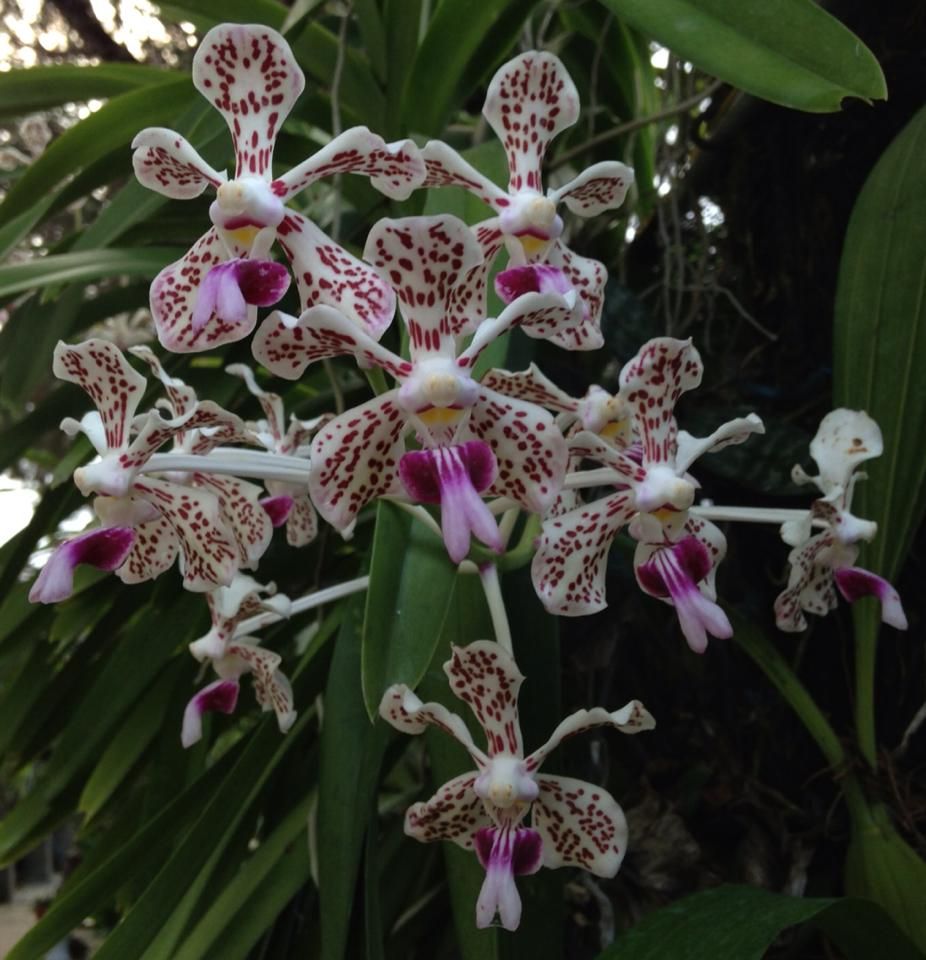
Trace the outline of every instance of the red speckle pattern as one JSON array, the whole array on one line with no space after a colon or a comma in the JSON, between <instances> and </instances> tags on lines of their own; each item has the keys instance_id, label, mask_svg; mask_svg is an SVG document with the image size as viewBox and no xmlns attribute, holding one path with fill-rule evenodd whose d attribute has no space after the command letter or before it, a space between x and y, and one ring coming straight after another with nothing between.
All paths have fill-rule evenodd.
<instances>
[{"instance_id":1,"label":"red speckle pattern","mask_svg":"<svg viewBox=\"0 0 926 960\"><path fill-rule=\"evenodd\" d=\"M397 294L408 331L411 357L415 360L431 355L454 355L455 349L451 324L448 320L447 306L452 288L462 277L483 261L482 251L472 231L459 219L447 216L380 220L370 231L363 256L388 280Z\"/></svg>"},{"instance_id":2,"label":"red speckle pattern","mask_svg":"<svg viewBox=\"0 0 926 960\"><path fill-rule=\"evenodd\" d=\"M566 442L549 413L535 405L494 393L480 385L478 397L473 405L468 427L471 434L489 444L498 461L498 475L487 495L510 497L528 510L542 514L551 506L564 480L568 456Z\"/></svg>"},{"instance_id":3,"label":"red speckle pattern","mask_svg":"<svg viewBox=\"0 0 926 960\"><path fill-rule=\"evenodd\" d=\"M474 331L487 315L487 298L488 276L496 256L503 245L503 236L497 219L493 218L472 228L483 254L483 261L468 272L449 290L444 321L440 330L455 337Z\"/></svg>"},{"instance_id":4,"label":"red speckle pattern","mask_svg":"<svg viewBox=\"0 0 926 960\"><path fill-rule=\"evenodd\" d=\"M99 412L104 430L108 450L117 450L128 445L130 421L144 393L146 381L128 362L118 347L107 341L92 339L73 347L59 342L54 355L53 372L58 378L78 385L88 394Z\"/></svg>"},{"instance_id":5,"label":"red speckle pattern","mask_svg":"<svg viewBox=\"0 0 926 960\"><path fill-rule=\"evenodd\" d=\"M557 776L538 776L539 795L532 806L532 825L542 836L544 865L548 867L574 866L587 870L599 876L610 877L617 872L624 855L627 839L627 824L622 810L610 794L598 787L583 781Z\"/></svg>"},{"instance_id":6,"label":"red speckle pattern","mask_svg":"<svg viewBox=\"0 0 926 960\"><path fill-rule=\"evenodd\" d=\"M218 188L222 181L184 137L172 131L161 128L148 128L138 135L133 143L133 164L137 178L146 187L174 199L190 199L200 195L208 184Z\"/></svg>"},{"instance_id":7,"label":"red speckle pattern","mask_svg":"<svg viewBox=\"0 0 926 960\"><path fill-rule=\"evenodd\" d=\"M150 521L134 526L135 538L129 554L122 566L116 571L119 578L126 584L133 584L155 579L170 568L174 562L179 550L178 540L173 528L167 519L162 516Z\"/></svg>"},{"instance_id":8,"label":"red speckle pattern","mask_svg":"<svg viewBox=\"0 0 926 960\"><path fill-rule=\"evenodd\" d=\"M224 116L232 135L237 164L236 177L247 175L269 176L274 142L280 127L304 87L304 77L288 46L276 32L265 28L224 23L210 30L203 39L194 59L193 79L197 88Z\"/></svg>"},{"instance_id":9,"label":"red speckle pattern","mask_svg":"<svg viewBox=\"0 0 926 960\"><path fill-rule=\"evenodd\" d=\"M456 777L442 785L428 801L414 804L406 811L405 832L419 841L428 842L439 840L449 840L466 849L473 849L475 833L480 829L492 826L493 822L487 814L483 803L473 790L477 773L467 773Z\"/></svg>"},{"instance_id":10,"label":"red speckle pattern","mask_svg":"<svg viewBox=\"0 0 926 960\"><path fill-rule=\"evenodd\" d=\"M582 216L592 216L620 205L623 201L629 185L628 178L620 173L596 173L596 169L606 165L600 164L585 171L577 177L573 184L558 194L559 199L568 200L569 209Z\"/></svg>"},{"instance_id":11,"label":"red speckle pattern","mask_svg":"<svg viewBox=\"0 0 926 960\"><path fill-rule=\"evenodd\" d=\"M648 341L636 356L623 369L620 376L621 389L634 413L635 426L642 442L644 464L674 463L676 449L677 425L674 416L675 404L682 393L695 387L700 383L703 369L699 354L690 342L664 337Z\"/></svg>"},{"instance_id":12,"label":"red speckle pattern","mask_svg":"<svg viewBox=\"0 0 926 960\"><path fill-rule=\"evenodd\" d=\"M515 58L501 67L491 81L483 111L484 115L503 143L509 164L509 187L510 191L541 190L541 168L548 144L559 132L575 123L579 113L578 96L574 85L560 60L551 54L531 51Z\"/></svg>"},{"instance_id":13,"label":"red speckle pattern","mask_svg":"<svg viewBox=\"0 0 926 960\"><path fill-rule=\"evenodd\" d=\"M560 615L577 616L593 613L607 606L605 587L608 554L614 539L635 512L632 496L629 492L621 492L556 517L545 520L538 548L532 563L532 574L535 590L547 610Z\"/></svg>"},{"instance_id":14,"label":"red speckle pattern","mask_svg":"<svg viewBox=\"0 0 926 960\"><path fill-rule=\"evenodd\" d=\"M293 507L287 519L286 530L287 543L294 547L301 547L313 541L317 535L318 529L317 514L307 494L294 499Z\"/></svg>"},{"instance_id":15,"label":"red speckle pattern","mask_svg":"<svg viewBox=\"0 0 926 960\"><path fill-rule=\"evenodd\" d=\"M473 167L461 156L446 144L440 141L431 141L425 147L422 152L426 168L426 175L423 186L427 188L433 187L452 186L461 187L472 193L488 206L496 210L501 210L510 205L510 198L498 187Z\"/></svg>"},{"instance_id":16,"label":"red speckle pattern","mask_svg":"<svg viewBox=\"0 0 926 960\"><path fill-rule=\"evenodd\" d=\"M497 644L489 641L477 641L465 647L454 647L451 658L444 666L453 693L470 706L487 737L487 752L490 757L500 753L519 757L524 755L519 723L517 703L520 686L524 679L512 658L505 654Z\"/></svg>"},{"instance_id":17,"label":"red speckle pattern","mask_svg":"<svg viewBox=\"0 0 926 960\"><path fill-rule=\"evenodd\" d=\"M268 515L259 502L264 490L254 484L231 476L197 473L193 477L196 486L210 491L217 496L220 506L220 515L224 526L234 537L237 547L239 566L256 568L258 561L269 545L272 535L272 524Z\"/></svg>"},{"instance_id":18,"label":"red speckle pattern","mask_svg":"<svg viewBox=\"0 0 926 960\"><path fill-rule=\"evenodd\" d=\"M185 588L199 593L227 585L237 570L238 551L235 541L220 522L218 499L212 494L146 475L134 481L133 492L153 505L167 519L179 540Z\"/></svg>"},{"instance_id":19,"label":"red speckle pattern","mask_svg":"<svg viewBox=\"0 0 926 960\"><path fill-rule=\"evenodd\" d=\"M398 475L398 462L404 452L404 435L407 429L405 416L396 403L397 391L389 391L339 416L327 424L317 433L312 445L309 487L312 499L321 515L339 530L343 530L353 522L359 510L374 498L402 490Z\"/></svg>"},{"instance_id":20,"label":"red speckle pattern","mask_svg":"<svg viewBox=\"0 0 926 960\"><path fill-rule=\"evenodd\" d=\"M247 322L240 324L229 323L221 319L214 311L197 333L192 327L192 317L201 285L210 269L228 258L215 227L206 232L183 257L160 272L151 285L150 304L160 343L171 352L199 352L242 339L250 333L256 321L257 308L249 305Z\"/></svg>"},{"instance_id":21,"label":"red speckle pattern","mask_svg":"<svg viewBox=\"0 0 926 960\"><path fill-rule=\"evenodd\" d=\"M231 657L236 657L244 663L253 676L255 693L259 705L265 709L273 709L280 720L289 716L294 708L292 693L290 686L278 669L282 660L279 654L249 643L239 643L229 646L227 653Z\"/></svg>"},{"instance_id":22,"label":"red speckle pattern","mask_svg":"<svg viewBox=\"0 0 926 960\"><path fill-rule=\"evenodd\" d=\"M787 588L777 597L774 607L777 627L788 632L798 632L808 628L804 611L823 616L838 605L832 568L829 564L819 562L819 557L834 547L835 539L830 530L825 530L791 550L788 559L790 570Z\"/></svg>"},{"instance_id":23,"label":"red speckle pattern","mask_svg":"<svg viewBox=\"0 0 926 960\"><path fill-rule=\"evenodd\" d=\"M560 241L556 241L548 253L544 262L561 270L576 292L582 305L582 316L580 322L569 328L558 332L549 338L556 345L568 350L591 350L600 348L604 343L600 328L601 315L604 303L604 290L608 274L603 264L596 260L579 256Z\"/></svg>"},{"instance_id":24,"label":"red speckle pattern","mask_svg":"<svg viewBox=\"0 0 926 960\"><path fill-rule=\"evenodd\" d=\"M339 309L375 339L379 338L392 320L395 310L395 297L393 291L374 269L349 254L309 220L293 212L288 212L277 229L277 234L284 252L291 262L303 310L320 303Z\"/></svg>"},{"instance_id":25,"label":"red speckle pattern","mask_svg":"<svg viewBox=\"0 0 926 960\"><path fill-rule=\"evenodd\" d=\"M131 353L145 362L163 385L170 405L171 414L174 418L186 416L192 413L196 406L197 398L194 390L182 381L167 374L156 354L148 347L143 344L129 349Z\"/></svg>"}]
</instances>

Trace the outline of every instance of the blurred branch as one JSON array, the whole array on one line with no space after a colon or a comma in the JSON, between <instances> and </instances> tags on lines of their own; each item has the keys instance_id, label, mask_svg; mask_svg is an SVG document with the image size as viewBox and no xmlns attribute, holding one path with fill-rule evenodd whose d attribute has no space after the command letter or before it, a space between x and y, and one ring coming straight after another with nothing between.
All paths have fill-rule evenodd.
<instances>
[{"instance_id":1,"label":"blurred branch","mask_svg":"<svg viewBox=\"0 0 926 960\"><path fill-rule=\"evenodd\" d=\"M79 34L84 50L88 54L106 61L137 62L128 50L114 40L104 29L93 13L88 0L50 0L51 5L59 11L70 27Z\"/></svg>"}]
</instances>

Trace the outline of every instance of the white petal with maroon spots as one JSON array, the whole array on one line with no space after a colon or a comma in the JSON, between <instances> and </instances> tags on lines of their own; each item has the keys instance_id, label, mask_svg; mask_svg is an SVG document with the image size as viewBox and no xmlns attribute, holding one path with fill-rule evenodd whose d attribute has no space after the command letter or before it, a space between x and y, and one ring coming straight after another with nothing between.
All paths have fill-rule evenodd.
<instances>
[{"instance_id":1,"label":"white petal with maroon spots","mask_svg":"<svg viewBox=\"0 0 926 960\"><path fill-rule=\"evenodd\" d=\"M543 263L561 270L575 291L583 307L581 318L574 326L551 337L551 342L565 349L574 350L591 350L600 348L604 342L600 327L601 315L604 303L604 289L609 274L603 264L596 260L579 256L558 239L543 259Z\"/></svg>"},{"instance_id":2,"label":"white petal with maroon spots","mask_svg":"<svg viewBox=\"0 0 926 960\"><path fill-rule=\"evenodd\" d=\"M118 347L106 340L91 339L72 347L59 341L54 351L53 372L57 378L79 385L89 396L97 408L103 428L107 450L117 450L128 445L130 423L145 390L146 381L128 362Z\"/></svg>"},{"instance_id":3,"label":"white petal with maroon spots","mask_svg":"<svg viewBox=\"0 0 926 960\"><path fill-rule=\"evenodd\" d=\"M416 803L407 809L405 819L405 834L422 842L449 840L466 849L472 849L476 831L491 826L493 822L486 812L483 802L474 792L473 786L478 774L471 772L456 777L442 785L428 801Z\"/></svg>"},{"instance_id":4,"label":"white petal with maroon spots","mask_svg":"<svg viewBox=\"0 0 926 960\"><path fill-rule=\"evenodd\" d=\"M596 707L590 710L580 710L563 719L554 730L547 742L527 757L525 761L526 768L529 772L536 771L555 748L566 739L589 730L604 726L613 728L624 734L634 734L655 728L655 721L640 701L632 700L616 711L609 711L601 707Z\"/></svg>"},{"instance_id":5,"label":"white petal with maroon spots","mask_svg":"<svg viewBox=\"0 0 926 960\"><path fill-rule=\"evenodd\" d=\"M407 430L406 416L397 403L397 391L392 390L348 411L326 424L316 435L312 444L309 483L310 495L320 514L337 529L343 531L353 523L359 510L375 497L402 492L398 474L398 462L404 452L404 435Z\"/></svg>"},{"instance_id":6,"label":"white petal with maroon spots","mask_svg":"<svg viewBox=\"0 0 926 960\"><path fill-rule=\"evenodd\" d=\"M123 565L116 571L119 578L127 585L155 579L170 568L176 559L179 549L179 541L172 525L163 515L155 519L135 526L135 540L131 550Z\"/></svg>"},{"instance_id":7,"label":"white petal with maroon spots","mask_svg":"<svg viewBox=\"0 0 926 960\"><path fill-rule=\"evenodd\" d=\"M308 495L294 498L293 507L287 519L286 528L286 535L287 543L294 547L304 546L313 541L317 535L318 529L318 520L316 512Z\"/></svg>"},{"instance_id":8,"label":"white petal with maroon spots","mask_svg":"<svg viewBox=\"0 0 926 960\"><path fill-rule=\"evenodd\" d=\"M196 473L193 480L197 486L210 491L218 497L221 510L220 515L224 526L234 536L238 549L238 562L242 566L254 569L270 543L273 527L268 515L259 502L264 492L259 486L230 476Z\"/></svg>"},{"instance_id":9,"label":"white petal with maroon spots","mask_svg":"<svg viewBox=\"0 0 926 960\"><path fill-rule=\"evenodd\" d=\"M503 236L497 217L471 227L483 252L483 261L471 269L451 290L448 296L445 318L445 329L455 337L474 332L487 316L487 301L488 277L496 256L503 245Z\"/></svg>"},{"instance_id":10,"label":"white petal with maroon spots","mask_svg":"<svg viewBox=\"0 0 926 960\"><path fill-rule=\"evenodd\" d=\"M551 410L577 413L581 403L567 394L546 377L533 362L526 371L512 372L494 368L484 375L481 381L483 386L495 392L537 404Z\"/></svg>"},{"instance_id":11,"label":"white petal with maroon spots","mask_svg":"<svg viewBox=\"0 0 926 960\"><path fill-rule=\"evenodd\" d=\"M271 28L259 25L222 24L213 28L203 38L193 60L193 82L196 87L224 116L232 135L237 163L236 175L263 175L269 180L273 148L280 127L304 88L304 77L285 39Z\"/></svg>"},{"instance_id":12,"label":"white petal with maroon spots","mask_svg":"<svg viewBox=\"0 0 926 960\"><path fill-rule=\"evenodd\" d=\"M423 187L459 186L472 193L496 211L502 210L510 204L510 200L506 192L477 170L456 151L444 142L433 140L428 142L420 153L426 165L426 177Z\"/></svg>"},{"instance_id":13,"label":"white petal with maroon spots","mask_svg":"<svg viewBox=\"0 0 926 960\"><path fill-rule=\"evenodd\" d=\"M627 454L608 443L596 434L586 431L581 431L569 440L569 450L575 458L594 460L614 470L623 476L630 485L641 483L646 479L646 471Z\"/></svg>"},{"instance_id":14,"label":"white petal with maroon spots","mask_svg":"<svg viewBox=\"0 0 926 960\"><path fill-rule=\"evenodd\" d=\"M552 505L563 484L568 456L566 442L550 414L535 405L495 393L480 386L477 398L472 408L468 428L471 434L489 444L498 462L498 476L488 495L509 497L528 510L542 514Z\"/></svg>"},{"instance_id":15,"label":"white petal with maroon spots","mask_svg":"<svg viewBox=\"0 0 926 960\"><path fill-rule=\"evenodd\" d=\"M291 262L303 310L319 303L338 308L374 339L378 339L391 322L395 311L395 296L392 289L373 268L354 257L306 218L289 210L276 231L281 246Z\"/></svg>"},{"instance_id":16,"label":"white petal with maroon spots","mask_svg":"<svg viewBox=\"0 0 926 960\"><path fill-rule=\"evenodd\" d=\"M280 177L274 184L274 191L285 200L323 177L346 173L367 175L376 189L392 199L405 200L425 180L425 166L419 150L412 140L405 140L388 143L364 126L358 126L343 132L312 156Z\"/></svg>"},{"instance_id":17,"label":"white petal with maroon spots","mask_svg":"<svg viewBox=\"0 0 926 960\"><path fill-rule=\"evenodd\" d=\"M550 199L557 203L563 201L572 212L584 217L594 216L618 207L623 203L627 191L634 180L634 171L622 163L615 161L604 161L587 168L572 180L556 190L549 192Z\"/></svg>"},{"instance_id":18,"label":"white petal with maroon spots","mask_svg":"<svg viewBox=\"0 0 926 960\"><path fill-rule=\"evenodd\" d=\"M379 709L380 716L393 727L403 733L415 735L422 733L429 726L435 726L456 739L467 751L480 769L484 768L488 763L488 757L475 744L463 720L441 704L433 702L425 703L404 684L390 686L384 694Z\"/></svg>"},{"instance_id":19,"label":"white petal with maroon spots","mask_svg":"<svg viewBox=\"0 0 926 960\"><path fill-rule=\"evenodd\" d=\"M174 131L164 128L147 128L136 135L132 142L133 164L137 178L142 185L172 199L192 199L202 194L207 186L217 187L226 180L226 173L214 170L183 137Z\"/></svg>"},{"instance_id":20,"label":"white petal with maroon spots","mask_svg":"<svg viewBox=\"0 0 926 960\"><path fill-rule=\"evenodd\" d=\"M804 611L823 616L836 607L837 601L832 568L826 561L826 554L832 550L835 542L832 532L825 530L790 551L788 558L790 568L788 585L776 599L774 609L778 628L786 632L800 632L808 627Z\"/></svg>"},{"instance_id":21,"label":"white petal with maroon spots","mask_svg":"<svg viewBox=\"0 0 926 960\"><path fill-rule=\"evenodd\" d=\"M518 692L524 679L512 657L497 644L490 641L476 641L464 647L453 647L451 659L443 665L453 693L468 704L485 732L487 740L487 752L490 758L501 753L519 757L524 755L518 716Z\"/></svg>"},{"instance_id":22,"label":"white petal with maroon spots","mask_svg":"<svg viewBox=\"0 0 926 960\"><path fill-rule=\"evenodd\" d=\"M542 837L543 865L548 868L568 866L579 867L601 877L612 877L617 873L626 851L628 832L626 820L622 809L608 792L597 786L577 779L545 775L537 778L539 796L532 806L532 826Z\"/></svg>"},{"instance_id":23,"label":"white petal with maroon spots","mask_svg":"<svg viewBox=\"0 0 926 960\"><path fill-rule=\"evenodd\" d=\"M172 377L165 371L158 356L146 345L140 345L129 348L129 352L144 361L164 386L170 405L172 417L180 417L190 414L196 406L197 397L195 391L180 379Z\"/></svg>"},{"instance_id":24,"label":"white petal with maroon spots","mask_svg":"<svg viewBox=\"0 0 926 960\"><path fill-rule=\"evenodd\" d=\"M452 288L467 273L483 261L482 250L472 230L462 221L450 214L431 217L411 217L398 220L382 219L375 224L367 238L363 256L391 285L397 294L409 337L409 350L413 361L437 355L452 357L455 351L455 340L447 318L447 306Z\"/></svg>"},{"instance_id":25,"label":"white petal with maroon spots","mask_svg":"<svg viewBox=\"0 0 926 960\"><path fill-rule=\"evenodd\" d=\"M883 441L879 425L864 412L839 408L827 414L822 421L810 446L810 452L820 471L820 475L816 480L822 492L828 496L839 487L846 492L849 488L851 475L858 465L883 453Z\"/></svg>"},{"instance_id":26,"label":"white petal with maroon spots","mask_svg":"<svg viewBox=\"0 0 926 960\"><path fill-rule=\"evenodd\" d=\"M252 638L243 638L229 647L226 656L214 662L217 674L224 679L237 679L242 673L249 672L253 675L255 692L258 703L265 710L274 710L280 731L286 733L296 720L292 689L288 678L278 669L281 662L279 654L259 647L256 640L249 642Z\"/></svg>"},{"instance_id":27,"label":"white petal with maroon spots","mask_svg":"<svg viewBox=\"0 0 926 960\"><path fill-rule=\"evenodd\" d=\"M743 418L738 418L724 424L706 438L695 438L683 430L678 431L677 440L676 470L679 475L684 474L695 461L706 453L714 453L728 446L744 442L753 434L761 434L765 432L764 424L756 414L752 413Z\"/></svg>"},{"instance_id":28,"label":"white petal with maroon spots","mask_svg":"<svg viewBox=\"0 0 926 960\"><path fill-rule=\"evenodd\" d=\"M511 191L530 190L541 191L541 168L548 144L558 133L575 123L579 114L579 101L576 88L560 60L550 53L531 51L509 61L498 70L490 83L483 111L484 116L502 141L508 159L510 176L509 187Z\"/></svg>"},{"instance_id":29,"label":"white petal with maroon spots","mask_svg":"<svg viewBox=\"0 0 926 960\"><path fill-rule=\"evenodd\" d=\"M379 366L396 378L406 376L412 372L412 365L381 346L341 312L329 306L319 305L308 309L298 319L276 310L265 319L253 341L252 350L256 359L275 375L294 380L300 377L308 365L322 359L351 354L365 364Z\"/></svg>"},{"instance_id":30,"label":"white petal with maroon spots","mask_svg":"<svg viewBox=\"0 0 926 960\"><path fill-rule=\"evenodd\" d=\"M178 537L182 555L181 562L185 588L195 592L204 592L230 583L237 569L238 551L234 538L221 523L219 502L214 494L173 483L150 476L137 478L133 485L133 493L151 503L170 523Z\"/></svg>"},{"instance_id":31,"label":"white petal with maroon spots","mask_svg":"<svg viewBox=\"0 0 926 960\"><path fill-rule=\"evenodd\" d=\"M560 615L581 616L603 609L606 605L605 585L608 553L617 534L636 510L630 492L621 492L544 521L539 545L532 562L532 578L536 592L547 610Z\"/></svg>"},{"instance_id":32,"label":"white petal with maroon spots","mask_svg":"<svg viewBox=\"0 0 926 960\"><path fill-rule=\"evenodd\" d=\"M634 358L625 365L620 375L620 385L630 407L634 412L634 421L643 446L643 460L646 465L658 463L674 464L677 429L674 413L675 405L682 393L698 386L704 369L699 354L690 341L664 337L649 340Z\"/></svg>"}]
</instances>

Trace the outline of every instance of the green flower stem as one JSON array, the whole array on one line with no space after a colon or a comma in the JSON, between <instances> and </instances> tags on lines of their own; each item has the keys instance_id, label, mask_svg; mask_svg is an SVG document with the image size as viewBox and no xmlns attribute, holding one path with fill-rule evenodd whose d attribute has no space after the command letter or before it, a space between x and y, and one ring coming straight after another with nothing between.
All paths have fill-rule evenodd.
<instances>
[{"instance_id":1,"label":"green flower stem","mask_svg":"<svg viewBox=\"0 0 926 960\"><path fill-rule=\"evenodd\" d=\"M372 367L363 371L370 386L374 393L378 396L386 392L388 388L383 370L378 367Z\"/></svg>"},{"instance_id":2,"label":"green flower stem","mask_svg":"<svg viewBox=\"0 0 926 960\"><path fill-rule=\"evenodd\" d=\"M834 730L805 687L775 646L759 631L740 619L731 617L734 627L734 640L756 664L779 691L797 715L824 755L845 798L853 819L859 824L869 818L869 809L857 777L848 771L849 763L845 750Z\"/></svg>"}]
</instances>

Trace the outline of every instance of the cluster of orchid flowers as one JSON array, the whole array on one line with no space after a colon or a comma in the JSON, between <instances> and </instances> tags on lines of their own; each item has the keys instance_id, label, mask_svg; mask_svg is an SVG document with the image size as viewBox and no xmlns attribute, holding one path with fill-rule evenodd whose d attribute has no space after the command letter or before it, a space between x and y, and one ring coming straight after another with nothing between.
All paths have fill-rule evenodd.
<instances>
[{"instance_id":1,"label":"cluster of orchid flowers","mask_svg":"<svg viewBox=\"0 0 926 960\"><path fill-rule=\"evenodd\" d=\"M398 730L415 735L434 724L463 743L475 766L408 810L405 832L423 841L447 839L474 850L488 873L477 905L477 924L516 928L521 911L514 876L568 864L613 877L626 851L627 827L621 808L609 794L590 783L537 773L544 758L564 737L603 725L631 734L654 726L637 700L618 710L584 709L560 722L546 744L525 757L517 714L518 672L490 558L503 552L520 510L541 518L531 572L538 596L551 613L578 617L605 608L606 563L611 543L624 530L636 543L634 570L641 590L672 605L689 646L698 653L733 630L716 598L715 577L727 543L712 519L770 519L768 511L729 510L695 503L699 484L688 471L699 457L764 430L756 415L730 421L700 440L677 428L674 407L682 393L699 386L703 364L690 340L652 339L623 367L616 395L593 385L582 399L567 395L538 370L473 372L486 346L514 327L566 349L598 349L606 269L566 247L558 204L586 218L618 207L634 179L631 170L619 162L597 163L557 190L542 191L541 168L551 138L578 120L578 96L562 63L550 53L526 52L501 67L490 84L483 114L504 145L511 176L505 192L444 143L385 142L364 127L349 129L282 177L271 173L274 140L303 88L304 78L283 37L264 26L221 25L205 35L194 59L193 83L227 120L237 160L234 178L212 168L181 135L166 129L146 129L133 141L135 173L144 185L172 199L188 199L214 188L209 231L151 284L151 310L161 345L170 352L196 352L243 339L257 327L257 307L276 304L289 287L290 272L269 256L275 239L291 264L303 313L296 317L275 310L262 321L252 341L253 356L268 372L293 381L318 360L347 355L392 377L396 386L339 415L287 422L280 396L264 390L248 366L229 366L260 404L263 418L246 422L171 377L148 347L131 348L164 389L153 410L137 416L147 383L118 348L103 339L56 347L54 372L87 392L97 410L61 425L68 434L84 433L99 456L73 476L101 524L59 546L35 580L30 599L55 603L71 594L75 565L89 563L132 583L156 578L178 561L185 589L205 594L213 626L189 647L218 677L192 697L182 720L183 745L200 740L204 712L235 710L241 676L251 674L257 700L287 731L297 714L280 658L252 635L264 625L367 586L365 577L292 601L251 577L278 526L294 547L313 541L320 516L348 538L361 511L376 498L392 497L437 531L463 572L480 570L499 636L454 649L445 669L453 692L473 709L488 743L478 747L460 718L400 685L385 690L380 715ZM838 589L848 599L875 593L889 624L906 627L900 600L887 582L854 566L858 541L872 539L876 526L849 513L857 464L882 452L880 431L864 413L838 409L826 417L810 449L821 473L812 479L796 467L795 480L815 482L822 494L806 512L784 511L791 575L774 608L782 630L804 629L804 612L827 613ZM388 198L403 200L416 188L454 185L471 191L491 208L494 216L472 228L451 215L379 220L358 260L286 202L320 178L345 173L363 174ZM502 249L509 257L494 286L506 306L498 317L487 317L487 278ZM381 345L398 303L408 356ZM587 503L581 491L598 487L614 491Z\"/></svg>"}]
</instances>

